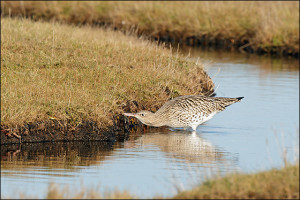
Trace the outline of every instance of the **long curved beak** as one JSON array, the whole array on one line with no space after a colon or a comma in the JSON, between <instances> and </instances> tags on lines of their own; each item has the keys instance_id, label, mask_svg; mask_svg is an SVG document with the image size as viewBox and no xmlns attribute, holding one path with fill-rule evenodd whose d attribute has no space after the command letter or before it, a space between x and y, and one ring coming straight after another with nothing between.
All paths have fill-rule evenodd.
<instances>
[{"instance_id":1,"label":"long curved beak","mask_svg":"<svg viewBox=\"0 0 300 200\"><path fill-rule=\"evenodd\" d=\"M133 113L122 113L126 116L136 117L135 116L135 114Z\"/></svg>"}]
</instances>

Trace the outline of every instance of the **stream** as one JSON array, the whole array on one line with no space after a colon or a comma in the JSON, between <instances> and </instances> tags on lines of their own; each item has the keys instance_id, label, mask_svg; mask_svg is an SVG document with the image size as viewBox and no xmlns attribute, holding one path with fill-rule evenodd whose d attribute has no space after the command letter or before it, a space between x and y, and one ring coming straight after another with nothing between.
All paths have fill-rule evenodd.
<instances>
[{"instance_id":1,"label":"stream","mask_svg":"<svg viewBox=\"0 0 300 200\"><path fill-rule=\"evenodd\" d=\"M165 130L160 132L150 131L140 135L131 135L126 141L113 143L97 142L82 142L5 145L1 146L1 198L18 198L21 193L33 198L44 198L51 183L57 184L61 190L67 186L71 195L83 188L93 188L100 193L106 191L125 190L141 198L151 198L156 196L169 197L176 194L178 190L189 189L207 179L216 176L222 176L232 172L239 172L252 173L284 166L285 162L298 162L299 156L299 61L292 58L272 58L268 56L259 56L255 55L193 48L182 48L183 52L192 60L205 63L205 69L214 81L217 96L230 97L237 97L244 96L243 100L233 105L198 127L196 133Z\"/></svg>"}]
</instances>

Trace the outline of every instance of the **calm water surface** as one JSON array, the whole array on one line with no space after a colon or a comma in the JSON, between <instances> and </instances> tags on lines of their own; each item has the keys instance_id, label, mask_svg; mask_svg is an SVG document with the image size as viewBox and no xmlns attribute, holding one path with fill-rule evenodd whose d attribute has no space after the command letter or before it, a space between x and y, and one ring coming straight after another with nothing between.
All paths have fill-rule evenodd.
<instances>
[{"instance_id":1,"label":"calm water surface","mask_svg":"<svg viewBox=\"0 0 300 200\"><path fill-rule=\"evenodd\" d=\"M192 49L190 55L192 60L205 62L207 71L215 82L217 96L235 97L244 96L242 101L229 107L223 112L216 115L213 119L198 127L197 133L178 131L174 132L167 130L160 132L150 131L144 134L133 136L123 142L114 143L92 142L29 144L6 146L1 146L1 197L17 198L21 192L33 197L44 198L50 183L55 183L62 187L68 186L70 194L83 188L93 188L100 192L107 191L112 191L117 188L121 190L125 189L141 197L152 197L156 195L171 196L175 194L178 189L187 189L215 174L222 175L233 171L254 172L283 166L284 158L293 163L299 156L299 62L295 59L274 59L249 55L204 51Z\"/></svg>"}]
</instances>

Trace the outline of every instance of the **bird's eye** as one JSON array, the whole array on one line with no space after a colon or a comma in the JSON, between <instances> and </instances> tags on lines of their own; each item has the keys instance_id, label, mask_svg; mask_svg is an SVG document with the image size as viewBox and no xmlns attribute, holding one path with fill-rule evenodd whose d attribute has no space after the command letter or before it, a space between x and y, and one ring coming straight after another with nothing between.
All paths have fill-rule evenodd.
<instances>
[{"instance_id":1,"label":"bird's eye","mask_svg":"<svg viewBox=\"0 0 300 200\"><path fill-rule=\"evenodd\" d=\"M140 115L143 116L145 115L141 113Z\"/></svg>"}]
</instances>

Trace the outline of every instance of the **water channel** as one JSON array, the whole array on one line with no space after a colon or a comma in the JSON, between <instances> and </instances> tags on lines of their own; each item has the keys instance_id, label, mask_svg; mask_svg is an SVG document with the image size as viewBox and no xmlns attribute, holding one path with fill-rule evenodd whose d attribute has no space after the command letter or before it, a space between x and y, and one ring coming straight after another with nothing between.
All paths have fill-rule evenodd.
<instances>
[{"instance_id":1,"label":"water channel","mask_svg":"<svg viewBox=\"0 0 300 200\"><path fill-rule=\"evenodd\" d=\"M116 188L127 191L142 198L150 198L158 195L169 197L175 194L177 190L188 189L202 181L214 175L224 175L228 173L237 171L249 173L280 167L284 165L284 161L297 162L299 155L299 61L295 59L277 58L236 53L195 49L186 49L185 53L189 52L190 58L196 62L204 62L206 70L215 83L217 96L234 97L245 96L242 101L231 106L198 128L196 133L181 131L150 131L140 135L131 135L127 141L114 143L89 142L29 144L1 146L1 198L18 198L21 193L37 198L44 198L51 183L55 183L61 188L67 186L72 193L79 191L83 188L95 188L98 192L112 191Z\"/></svg>"}]
</instances>

